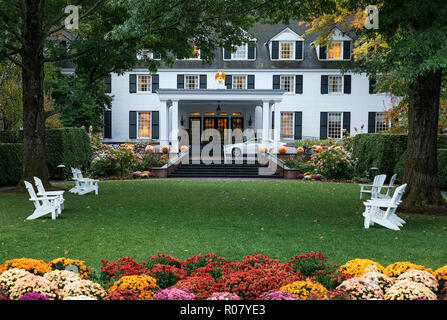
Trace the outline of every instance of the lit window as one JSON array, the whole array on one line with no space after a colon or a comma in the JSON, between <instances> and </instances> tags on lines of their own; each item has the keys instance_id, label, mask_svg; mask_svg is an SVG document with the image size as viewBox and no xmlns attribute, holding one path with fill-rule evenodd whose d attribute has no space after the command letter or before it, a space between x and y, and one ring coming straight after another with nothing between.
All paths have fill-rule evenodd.
<instances>
[{"instance_id":1,"label":"lit window","mask_svg":"<svg viewBox=\"0 0 447 320\"><path fill-rule=\"evenodd\" d=\"M226 112L222 112L217 115L221 116L226 116L229 114Z\"/></svg>"},{"instance_id":2,"label":"lit window","mask_svg":"<svg viewBox=\"0 0 447 320\"><path fill-rule=\"evenodd\" d=\"M139 112L138 115L138 138L142 138L146 139L151 138L151 113L149 112Z\"/></svg>"},{"instance_id":3,"label":"lit window","mask_svg":"<svg viewBox=\"0 0 447 320\"><path fill-rule=\"evenodd\" d=\"M231 59L234 60L246 60L247 58L247 46L248 45L244 44L240 46L235 47L238 49L236 51L231 54Z\"/></svg>"},{"instance_id":4,"label":"lit window","mask_svg":"<svg viewBox=\"0 0 447 320\"><path fill-rule=\"evenodd\" d=\"M294 43L290 42L281 42L280 45L280 59L294 59Z\"/></svg>"},{"instance_id":5,"label":"lit window","mask_svg":"<svg viewBox=\"0 0 447 320\"><path fill-rule=\"evenodd\" d=\"M185 78L185 88L188 89L198 89L199 87L199 76L197 75L186 75Z\"/></svg>"},{"instance_id":6,"label":"lit window","mask_svg":"<svg viewBox=\"0 0 447 320\"><path fill-rule=\"evenodd\" d=\"M205 112L205 116L215 116L215 113L213 112Z\"/></svg>"},{"instance_id":7,"label":"lit window","mask_svg":"<svg viewBox=\"0 0 447 320\"><path fill-rule=\"evenodd\" d=\"M341 59L341 42L333 42L327 46L327 59Z\"/></svg>"},{"instance_id":8,"label":"lit window","mask_svg":"<svg viewBox=\"0 0 447 320\"><path fill-rule=\"evenodd\" d=\"M242 114L242 112L233 112L232 115L235 116L241 116Z\"/></svg>"},{"instance_id":9,"label":"lit window","mask_svg":"<svg viewBox=\"0 0 447 320\"><path fill-rule=\"evenodd\" d=\"M281 113L281 129L280 131L281 139L293 139L294 137L293 128L294 120L293 113Z\"/></svg>"},{"instance_id":10,"label":"lit window","mask_svg":"<svg viewBox=\"0 0 447 320\"><path fill-rule=\"evenodd\" d=\"M247 89L247 76L245 75L233 75L232 78L232 88L235 89Z\"/></svg>"},{"instance_id":11,"label":"lit window","mask_svg":"<svg viewBox=\"0 0 447 320\"><path fill-rule=\"evenodd\" d=\"M149 75L138 75L138 92L149 92L151 84L150 77Z\"/></svg>"},{"instance_id":12,"label":"lit window","mask_svg":"<svg viewBox=\"0 0 447 320\"><path fill-rule=\"evenodd\" d=\"M200 116L200 112L191 112L190 115L193 116Z\"/></svg>"},{"instance_id":13,"label":"lit window","mask_svg":"<svg viewBox=\"0 0 447 320\"><path fill-rule=\"evenodd\" d=\"M342 137L342 113L328 113L328 137L330 138L337 139L341 139Z\"/></svg>"},{"instance_id":14,"label":"lit window","mask_svg":"<svg viewBox=\"0 0 447 320\"><path fill-rule=\"evenodd\" d=\"M388 130L389 128L389 121L386 119L385 114L386 113L381 112L383 113L376 113L376 120L375 118L376 125L375 123L376 128L375 132L383 132Z\"/></svg>"},{"instance_id":15,"label":"lit window","mask_svg":"<svg viewBox=\"0 0 447 320\"><path fill-rule=\"evenodd\" d=\"M287 92L294 92L294 76L284 75L282 75L280 79L280 90L283 90Z\"/></svg>"},{"instance_id":16,"label":"lit window","mask_svg":"<svg viewBox=\"0 0 447 320\"><path fill-rule=\"evenodd\" d=\"M342 93L342 76L328 76L328 92L331 93Z\"/></svg>"}]
</instances>

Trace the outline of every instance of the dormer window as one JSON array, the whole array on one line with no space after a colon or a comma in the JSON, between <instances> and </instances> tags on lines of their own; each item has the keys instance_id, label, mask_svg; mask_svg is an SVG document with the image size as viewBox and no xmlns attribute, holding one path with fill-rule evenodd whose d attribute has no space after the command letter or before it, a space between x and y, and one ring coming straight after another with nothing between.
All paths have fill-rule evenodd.
<instances>
[{"instance_id":1,"label":"dormer window","mask_svg":"<svg viewBox=\"0 0 447 320\"><path fill-rule=\"evenodd\" d=\"M286 28L274 37L268 42L270 52L271 60L303 60L303 47L304 39L297 34L289 28Z\"/></svg>"},{"instance_id":2,"label":"dormer window","mask_svg":"<svg viewBox=\"0 0 447 320\"><path fill-rule=\"evenodd\" d=\"M340 60L342 56L342 42L340 41L333 41L327 48L327 59L330 60Z\"/></svg>"},{"instance_id":3,"label":"dormer window","mask_svg":"<svg viewBox=\"0 0 447 320\"><path fill-rule=\"evenodd\" d=\"M234 60L246 60L247 58L247 44L243 44L245 45L237 46L237 50L235 52L231 53L231 59Z\"/></svg>"},{"instance_id":4,"label":"dormer window","mask_svg":"<svg viewBox=\"0 0 447 320\"><path fill-rule=\"evenodd\" d=\"M239 46L236 46L236 51L232 52L231 51L224 48L223 51L223 56L224 60L240 61L243 60L255 60L256 58L256 45L255 43L251 44L246 43Z\"/></svg>"},{"instance_id":5,"label":"dormer window","mask_svg":"<svg viewBox=\"0 0 447 320\"><path fill-rule=\"evenodd\" d=\"M141 49L137 54L137 59L140 60L146 59L153 60L160 60L160 55L152 52L150 50L146 49Z\"/></svg>"}]
</instances>

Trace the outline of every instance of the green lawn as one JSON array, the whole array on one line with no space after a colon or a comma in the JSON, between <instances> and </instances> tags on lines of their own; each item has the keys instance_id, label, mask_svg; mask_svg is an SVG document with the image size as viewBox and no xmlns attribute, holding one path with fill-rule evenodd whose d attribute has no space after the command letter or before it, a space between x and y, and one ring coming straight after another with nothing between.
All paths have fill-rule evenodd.
<instances>
[{"instance_id":1,"label":"green lawn","mask_svg":"<svg viewBox=\"0 0 447 320\"><path fill-rule=\"evenodd\" d=\"M83 260L94 269L99 269L101 259L113 260L125 255L140 261L146 260L149 255L162 253L183 259L195 254L211 252L232 259L239 259L245 255L259 253L286 261L292 256L300 253L320 251L334 262L340 265L353 258L367 258L375 260L385 266L396 261L408 261L434 268L447 264L447 216L403 215L407 223L400 232L376 226L367 230L363 229L362 202L359 198L359 186L352 184L275 180L267 181L214 181L140 180L101 182L99 195L76 196L67 192L65 210L57 220L53 221L49 216L32 221L23 220L32 212L33 207L26 194L0 193L0 263L8 259L24 257L48 260L63 256Z\"/></svg>"}]
</instances>

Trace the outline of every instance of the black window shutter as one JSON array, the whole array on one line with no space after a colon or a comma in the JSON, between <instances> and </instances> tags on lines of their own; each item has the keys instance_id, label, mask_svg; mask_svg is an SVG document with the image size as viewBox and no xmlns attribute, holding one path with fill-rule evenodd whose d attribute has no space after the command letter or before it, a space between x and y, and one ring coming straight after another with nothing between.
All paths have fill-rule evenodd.
<instances>
[{"instance_id":1,"label":"black window shutter","mask_svg":"<svg viewBox=\"0 0 447 320\"><path fill-rule=\"evenodd\" d=\"M351 130L350 128L351 124L351 112L343 112L343 129L344 129L348 132L352 131Z\"/></svg>"},{"instance_id":2,"label":"black window shutter","mask_svg":"<svg viewBox=\"0 0 447 320\"><path fill-rule=\"evenodd\" d=\"M155 139L159 139L159 111L153 111L152 114L152 138Z\"/></svg>"},{"instance_id":3,"label":"black window shutter","mask_svg":"<svg viewBox=\"0 0 447 320\"><path fill-rule=\"evenodd\" d=\"M297 140L301 140L302 138L302 112L295 112L295 116L294 135L294 139Z\"/></svg>"},{"instance_id":4,"label":"black window shutter","mask_svg":"<svg viewBox=\"0 0 447 320\"><path fill-rule=\"evenodd\" d=\"M319 49L319 59L322 60L327 59L326 46L320 46Z\"/></svg>"},{"instance_id":5,"label":"black window shutter","mask_svg":"<svg viewBox=\"0 0 447 320\"><path fill-rule=\"evenodd\" d=\"M296 85L295 92L297 94L302 94L303 92L303 75L296 75L295 87Z\"/></svg>"},{"instance_id":6,"label":"black window shutter","mask_svg":"<svg viewBox=\"0 0 447 320\"><path fill-rule=\"evenodd\" d=\"M376 79L371 77L369 79L369 94L373 94L375 93Z\"/></svg>"},{"instance_id":7,"label":"black window shutter","mask_svg":"<svg viewBox=\"0 0 447 320\"><path fill-rule=\"evenodd\" d=\"M178 74L177 77L177 89L184 89L184 75L182 74Z\"/></svg>"},{"instance_id":8,"label":"black window shutter","mask_svg":"<svg viewBox=\"0 0 447 320\"><path fill-rule=\"evenodd\" d=\"M231 51L224 48L223 49L224 55L224 59L227 60L231 60Z\"/></svg>"},{"instance_id":9,"label":"black window shutter","mask_svg":"<svg viewBox=\"0 0 447 320\"><path fill-rule=\"evenodd\" d=\"M376 112L369 112L368 115L368 133L375 133L376 131Z\"/></svg>"},{"instance_id":10,"label":"black window shutter","mask_svg":"<svg viewBox=\"0 0 447 320\"><path fill-rule=\"evenodd\" d=\"M272 111L272 120L271 129L273 130L275 127L275 119L274 121L275 117L275 111Z\"/></svg>"},{"instance_id":11,"label":"black window shutter","mask_svg":"<svg viewBox=\"0 0 447 320\"><path fill-rule=\"evenodd\" d=\"M351 75L344 75L344 93L347 94L351 94Z\"/></svg>"},{"instance_id":12,"label":"black window shutter","mask_svg":"<svg viewBox=\"0 0 447 320\"><path fill-rule=\"evenodd\" d=\"M280 75L273 75L273 89L275 90L279 90L280 88Z\"/></svg>"},{"instance_id":13,"label":"black window shutter","mask_svg":"<svg viewBox=\"0 0 447 320\"><path fill-rule=\"evenodd\" d=\"M200 75L200 89L207 89L207 75Z\"/></svg>"},{"instance_id":14,"label":"black window shutter","mask_svg":"<svg viewBox=\"0 0 447 320\"><path fill-rule=\"evenodd\" d=\"M105 112L104 110L104 138L108 139L112 138L112 125L111 116L111 112L110 110L106 110Z\"/></svg>"},{"instance_id":15,"label":"black window shutter","mask_svg":"<svg viewBox=\"0 0 447 320\"><path fill-rule=\"evenodd\" d=\"M321 112L320 115L320 139L327 139L328 135L328 130L327 126L328 120L328 113L326 112Z\"/></svg>"},{"instance_id":16,"label":"black window shutter","mask_svg":"<svg viewBox=\"0 0 447 320\"><path fill-rule=\"evenodd\" d=\"M247 78L247 89L255 89L255 75L248 75Z\"/></svg>"},{"instance_id":17,"label":"black window shutter","mask_svg":"<svg viewBox=\"0 0 447 320\"><path fill-rule=\"evenodd\" d=\"M137 129L136 131L137 123L137 112L135 111L129 111L129 138L132 139L136 139L137 135Z\"/></svg>"},{"instance_id":18,"label":"black window shutter","mask_svg":"<svg viewBox=\"0 0 447 320\"><path fill-rule=\"evenodd\" d=\"M254 45L250 45L249 43L248 48L248 59L251 60L255 60L256 52L255 54L256 47Z\"/></svg>"},{"instance_id":19,"label":"black window shutter","mask_svg":"<svg viewBox=\"0 0 447 320\"><path fill-rule=\"evenodd\" d=\"M226 75L225 80L225 84L227 88L228 89L232 89L232 75Z\"/></svg>"},{"instance_id":20,"label":"black window shutter","mask_svg":"<svg viewBox=\"0 0 447 320\"><path fill-rule=\"evenodd\" d=\"M280 59L279 58L279 42L277 41L272 41L272 55L271 59L274 60Z\"/></svg>"},{"instance_id":21,"label":"black window shutter","mask_svg":"<svg viewBox=\"0 0 447 320\"><path fill-rule=\"evenodd\" d=\"M321 94L328 94L328 75L321 75Z\"/></svg>"},{"instance_id":22,"label":"black window shutter","mask_svg":"<svg viewBox=\"0 0 447 320\"><path fill-rule=\"evenodd\" d=\"M111 93L112 91L111 85L112 85L111 75L109 74L105 80L106 88L106 93Z\"/></svg>"},{"instance_id":23,"label":"black window shutter","mask_svg":"<svg viewBox=\"0 0 447 320\"><path fill-rule=\"evenodd\" d=\"M346 60L350 60L351 58L351 41L343 41L343 59Z\"/></svg>"},{"instance_id":24,"label":"black window shutter","mask_svg":"<svg viewBox=\"0 0 447 320\"><path fill-rule=\"evenodd\" d=\"M159 75L154 75L151 77L152 83L152 92L155 93L156 93L156 92L159 88Z\"/></svg>"},{"instance_id":25,"label":"black window shutter","mask_svg":"<svg viewBox=\"0 0 447 320\"><path fill-rule=\"evenodd\" d=\"M303 41L296 41L296 45L295 58L297 60L302 60L303 58Z\"/></svg>"},{"instance_id":26,"label":"black window shutter","mask_svg":"<svg viewBox=\"0 0 447 320\"><path fill-rule=\"evenodd\" d=\"M129 77L129 92L132 93L136 93L137 91L137 75L135 74L130 74Z\"/></svg>"}]
</instances>

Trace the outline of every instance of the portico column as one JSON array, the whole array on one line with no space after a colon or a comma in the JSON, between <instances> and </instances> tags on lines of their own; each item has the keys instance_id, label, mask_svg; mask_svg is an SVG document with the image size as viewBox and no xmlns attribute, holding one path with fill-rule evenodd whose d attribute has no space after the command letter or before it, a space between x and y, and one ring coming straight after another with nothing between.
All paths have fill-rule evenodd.
<instances>
[{"instance_id":1,"label":"portico column","mask_svg":"<svg viewBox=\"0 0 447 320\"><path fill-rule=\"evenodd\" d=\"M179 101L176 100L172 101L171 112L171 130L170 134L171 150L173 152L178 152L178 133L179 129L178 106L178 102Z\"/></svg>"},{"instance_id":2,"label":"portico column","mask_svg":"<svg viewBox=\"0 0 447 320\"><path fill-rule=\"evenodd\" d=\"M276 141L280 141L280 136L281 116L281 112L278 104L275 104L275 108L274 127L274 140Z\"/></svg>"},{"instance_id":3,"label":"portico column","mask_svg":"<svg viewBox=\"0 0 447 320\"><path fill-rule=\"evenodd\" d=\"M168 145L169 143L169 137L168 133L169 129L168 115L169 115L168 105L168 101L164 100L165 101L161 101L160 116L160 129L159 127L160 133L160 146Z\"/></svg>"},{"instance_id":4,"label":"portico column","mask_svg":"<svg viewBox=\"0 0 447 320\"><path fill-rule=\"evenodd\" d=\"M263 115L262 120L262 140L264 141L269 139L270 127L270 119L271 115L270 108L270 102L268 101L263 101L262 112Z\"/></svg>"}]
</instances>

